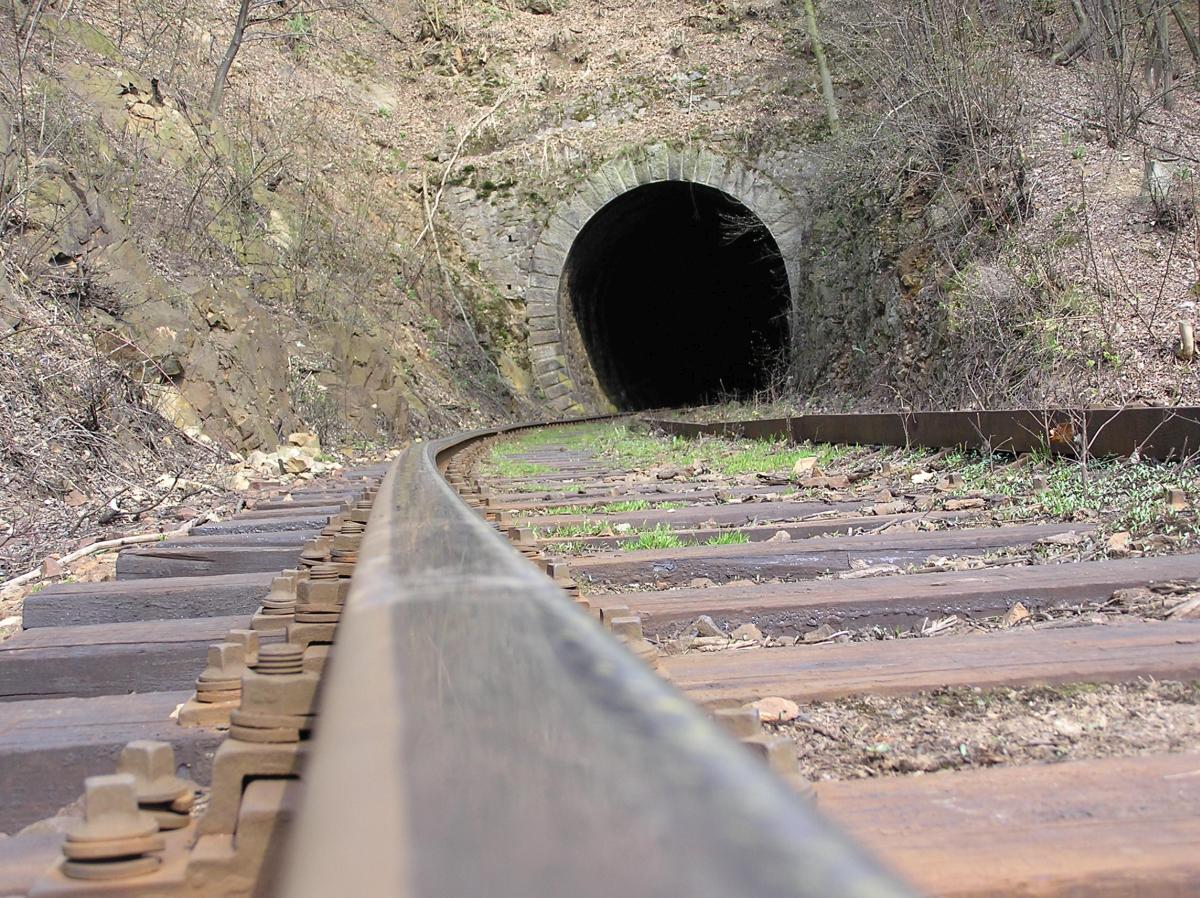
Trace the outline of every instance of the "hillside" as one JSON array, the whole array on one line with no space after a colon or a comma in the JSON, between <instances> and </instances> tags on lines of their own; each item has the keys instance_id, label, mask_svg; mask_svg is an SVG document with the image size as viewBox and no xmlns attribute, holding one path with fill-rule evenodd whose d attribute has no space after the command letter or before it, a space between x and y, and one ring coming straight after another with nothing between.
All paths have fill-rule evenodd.
<instances>
[{"instance_id":1,"label":"hillside","mask_svg":"<svg viewBox=\"0 0 1200 898\"><path fill-rule=\"evenodd\" d=\"M1175 358L1180 322L1194 319L1200 257L1194 174L1200 155L1200 109L1186 29L1195 34L1195 8L1162 20L1173 57L1166 82L1153 31L1135 16L1123 24L1123 51L1095 34L1071 60L1054 56L1072 46L1078 23L1068 2L823 4L816 8L841 125L831 132L802 2L678 0L649 4L576 0L422 1L376 5L258 4L215 108L213 89L238 16L236 2L58 3L12 4L0 43L3 231L0 235L0 397L8 414L0 429L0 562L19 568L87 533L138 526L136 513L99 523L113 493L135 482L151 503L161 474L228 479L238 458L312 428L331 450L353 451L544 410L528 350L523 260L554 207L602 162L658 144L702 146L753 168L795 196L807 219L789 355L773 379L776 397L840 408L1098 401L1172 403L1200 400L1194 366ZM71 535L38 536L39 513L76 519L64 504L74 491L87 501Z\"/></svg>"}]
</instances>

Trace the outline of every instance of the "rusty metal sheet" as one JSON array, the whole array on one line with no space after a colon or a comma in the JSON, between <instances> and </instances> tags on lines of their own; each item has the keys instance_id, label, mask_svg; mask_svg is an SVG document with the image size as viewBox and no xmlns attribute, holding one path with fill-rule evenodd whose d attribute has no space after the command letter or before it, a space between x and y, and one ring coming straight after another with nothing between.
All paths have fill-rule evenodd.
<instances>
[{"instance_id":1,"label":"rusty metal sheet","mask_svg":"<svg viewBox=\"0 0 1200 898\"><path fill-rule=\"evenodd\" d=\"M911 895L657 675L642 666L458 498L436 471L455 441L416 445L400 457L380 489L325 679L312 762L305 772L306 798L291 840L284 894L299 898L347 895L632 898L643 896L808 896L812 898L888 898Z\"/></svg>"},{"instance_id":2,"label":"rusty metal sheet","mask_svg":"<svg viewBox=\"0 0 1200 898\"><path fill-rule=\"evenodd\" d=\"M1200 407L1163 407L1110 409L1098 408L1081 410L1047 409L848 414L809 414L786 418L705 423L643 418L645 422L667 433L687 436L718 435L836 443L969 449L1015 453L1041 450L1078 457L1085 448L1091 457L1124 456L1137 451L1142 457L1158 460L1182 459L1200 452Z\"/></svg>"}]
</instances>

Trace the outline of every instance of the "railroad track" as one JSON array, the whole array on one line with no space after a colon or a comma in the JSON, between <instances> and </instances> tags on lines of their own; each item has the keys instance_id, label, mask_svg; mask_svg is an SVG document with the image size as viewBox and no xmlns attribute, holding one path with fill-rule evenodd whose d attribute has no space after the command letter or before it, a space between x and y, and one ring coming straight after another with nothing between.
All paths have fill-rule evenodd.
<instances>
[{"instance_id":1,"label":"railroad track","mask_svg":"<svg viewBox=\"0 0 1200 898\"><path fill-rule=\"evenodd\" d=\"M1200 893L1200 698L1200 622L1185 618L1200 555L1170 554L1046 564L1103 521L996 521L997 496L972 493L951 456L845 453L854 468L733 482L692 466L652 470L579 438L595 423L479 432L412 447L386 472L370 468L282 497L260 497L253 509L178 542L122 553L115 582L53 587L28 599L24 633L0 646L0 832L0 895L531 895L788 894L812 896L1188 895ZM741 433L951 446L965 443L1019 451L1071 432L1045 414L1007 413L997 418L901 416L743 423ZM1190 451L1200 433L1193 417L1149 410L1068 423L1120 450L1165 457ZM692 436L718 428L656 422Z\"/></svg>"}]
</instances>

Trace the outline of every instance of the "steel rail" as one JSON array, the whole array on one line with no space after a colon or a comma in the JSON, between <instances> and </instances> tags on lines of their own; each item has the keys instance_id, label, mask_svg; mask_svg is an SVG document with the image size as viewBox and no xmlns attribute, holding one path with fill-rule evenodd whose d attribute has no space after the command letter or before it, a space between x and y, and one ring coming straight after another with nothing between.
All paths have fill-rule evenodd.
<instances>
[{"instance_id":1,"label":"steel rail","mask_svg":"<svg viewBox=\"0 0 1200 898\"><path fill-rule=\"evenodd\" d=\"M487 896L495 898L712 895L896 898L913 895L768 772L766 768L582 612L457 496L438 471L450 455L476 441L517 427L475 432L412 447L401 455L383 482L372 513L326 675L301 809L291 833L282 874L287 896Z\"/></svg>"},{"instance_id":2,"label":"steel rail","mask_svg":"<svg viewBox=\"0 0 1200 898\"><path fill-rule=\"evenodd\" d=\"M803 414L789 417L718 422L676 421L651 413L640 420L667 433L685 436L736 436L818 442L975 449L1017 453L1043 450L1057 454L1102 457L1139 453L1144 459L1179 460L1200 453L1200 407L1140 407L1136 408L1093 408L1073 410L1059 408L895 413Z\"/></svg>"}]
</instances>

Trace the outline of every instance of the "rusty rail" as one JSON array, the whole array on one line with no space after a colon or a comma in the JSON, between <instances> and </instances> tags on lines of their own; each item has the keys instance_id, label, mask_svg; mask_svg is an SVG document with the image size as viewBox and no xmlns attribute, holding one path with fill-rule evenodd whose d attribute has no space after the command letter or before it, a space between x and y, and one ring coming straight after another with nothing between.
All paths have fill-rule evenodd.
<instances>
[{"instance_id":1,"label":"rusty rail","mask_svg":"<svg viewBox=\"0 0 1200 898\"><path fill-rule=\"evenodd\" d=\"M1041 451L1078 456L1084 451L1092 457L1129 455L1136 450L1143 458L1161 460L1182 459L1200 452L1200 407L1150 407L1115 409L1097 408L1074 410L1052 408L1007 410L845 414L805 414L782 418L720 422L677 421L655 416L642 416L642 420L668 434L696 437L704 435L786 439L795 442L853 443L934 448L962 448L1013 453Z\"/></svg>"},{"instance_id":2,"label":"rusty rail","mask_svg":"<svg viewBox=\"0 0 1200 898\"><path fill-rule=\"evenodd\" d=\"M683 698L597 626L458 497L439 473L450 455L507 427L414 446L399 458L377 496L321 696L320 720L305 777L305 796L289 844L282 894L301 897L330 895L491 896L797 895L818 898L910 895Z\"/></svg>"}]
</instances>

